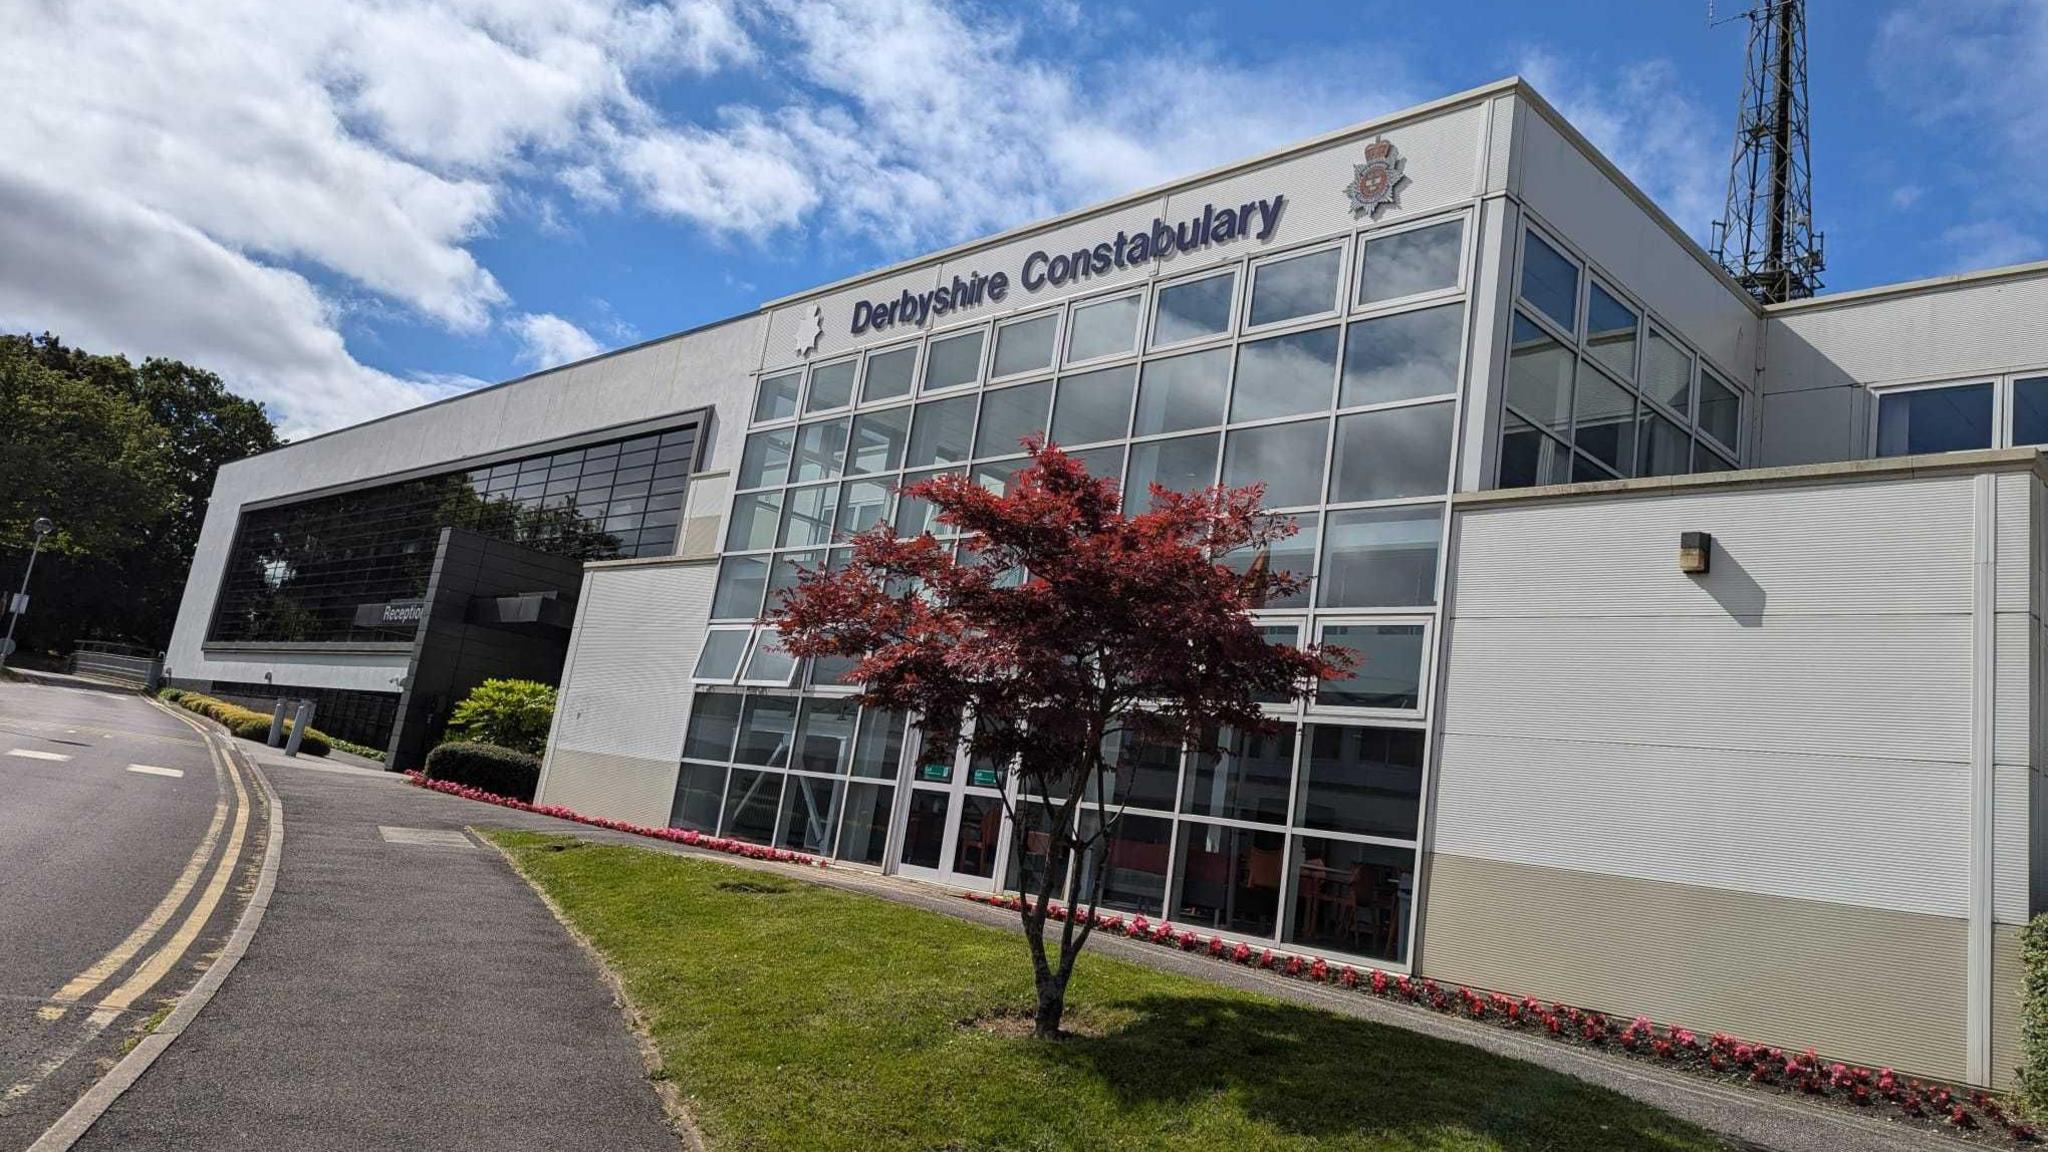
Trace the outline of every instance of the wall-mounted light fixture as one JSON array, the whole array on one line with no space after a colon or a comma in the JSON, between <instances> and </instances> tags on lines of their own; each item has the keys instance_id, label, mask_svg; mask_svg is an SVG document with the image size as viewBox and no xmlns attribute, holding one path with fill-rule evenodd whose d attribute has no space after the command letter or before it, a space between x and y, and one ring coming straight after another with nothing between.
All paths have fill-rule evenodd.
<instances>
[{"instance_id":1,"label":"wall-mounted light fixture","mask_svg":"<svg viewBox=\"0 0 2048 1152\"><path fill-rule=\"evenodd\" d=\"M1713 540L1711 534L1704 532L1687 531L1681 533L1679 556L1680 572L1691 575L1707 574L1710 569Z\"/></svg>"}]
</instances>

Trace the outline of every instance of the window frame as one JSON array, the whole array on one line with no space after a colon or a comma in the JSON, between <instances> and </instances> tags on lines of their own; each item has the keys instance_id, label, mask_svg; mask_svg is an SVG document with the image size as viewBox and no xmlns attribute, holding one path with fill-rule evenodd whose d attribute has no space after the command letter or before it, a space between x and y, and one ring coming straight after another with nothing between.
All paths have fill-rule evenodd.
<instances>
[{"instance_id":1,"label":"window frame","mask_svg":"<svg viewBox=\"0 0 2048 1152\"><path fill-rule=\"evenodd\" d=\"M1063 376L1078 368L1084 371L1113 364L1127 358L1135 359L1148 351L1145 341L1149 333L1153 302L1144 286L1125 285L1065 301L1053 372ZM1087 308L1134 298L1138 301L1138 312L1133 324L1132 344L1124 351L1104 354L1082 359L1072 358L1070 344L1075 327L1074 314Z\"/></svg>"},{"instance_id":2,"label":"window frame","mask_svg":"<svg viewBox=\"0 0 2048 1152\"><path fill-rule=\"evenodd\" d=\"M1405 727L1424 724L1433 703L1436 628L1434 615L1411 610L1391 610L1381 613L1358 609L1317 611L1312 623L1313 643L1323 645L1328 627L1422 626L1422 636L1416 708L1396 709L1319 703L1315 694L1302 699L1303 724L1327 720L1371 720L1374 726Z\"/></svg>"},{"instance_id":3,"label":"window frame","mask_svg":"<svg viewBox=\"0 0 2048 1152\"><path fill-rule=\"evenodd\" d=\"M1468 290L1476 241L1471 210L1462 208L1456 211L1367 229L1356 236L1346 284L1347 302L1343 310L1348 319L1356 319L1382 312L1407 310L1464 298ZM1365 267L1366 249L1373 241L1453 223L1460 224L1460 239L1456 281L1452 286L1370 303L1361 300L1363 286L1359 281Z\"/></svg>"},{"instance_id":4,"label":"window frame","mask_svg":"<svg viewBox=\"0 0 2048 1152\"><path fill-rule=\"evenodd\" d=\"M1236 318L1235 333L1242 337L1282 332L1293 326L1313 327L1322 321L1347 313L1346 287L1350 282L1352 265L1350 255L1353 245L1347 237L1333 241L1313 241L1285 250L1261 253L1245 260L1244 277L1245 289L1237 303L1240 313ZM1260 270L1268 266L1319 255L1325 252L1335 252L1337 256L1336 276L1330 308L1255 325L1252 320L1256 278Z\"/></svg>"},{"instance_id":5,"label":"window frame","mask_svg":"<svg viewBox=\"0 0 2048 1152\"><path fill-rule=\"evenodd\" d=\"M978 378L979 386L985 388L1054 374L1061 368L1067 333L1066 308L1055 305L1037 311L1004 318L994 322L989 340L985 375ZM1049 359L1044 365L997 376L996 371L996 354L1003 332L1007 329L1049 318L1053 321L1053 335Z\"/></svg>"},{"instance_id":6,"label":"window frame","mask_svg":"<svg viewBox=\"0 0 2048 1152\"><path fill-rule=\"evenodd\" d=\"M2012 447L2011 408L2011 388L2016 381L2048 375L2048 370L2034 369L2004 373L1988 373L1873 387L1868 389L1871 399L1868 408L1864 441L1866 457L1870 459L1898 459L1902 456L1879 456L1880 416L1883 400L1894 395L1990 384L1992 397L1991 434L1987 450ZM1947 451L1986 450L1980 449L1955 449Z\"/></svg>"},{"instance_id":7,"label":"window frame","mask_svg":"<svg viewBox=\"0 0 2048 1152\"><path fill-rule=\"evenodd\" d=\"M1146 313L1141 317L1140 354L1148 358L1161 351L1192 351L1216 342L1228 343L1240 335L1239 316L1248 306L1248 271L1243 260L1239 259L1188 272L1169 279L1160 279L1153 284L1146 300ZM1227 314L1229 320L1224 330L1167 342L1159 341L1160 298L1166 291L1212 277L1224 275L1232 276L1231 299Z\"/></svg>"},{"instance_id":8,"label":"window frame","mask_svg":"<svg viewBox=\"0 0 2048 1152\"><path fill-rule=\"evenodd\" d=\"M964 395L985 386L993 348L993 326L990 320L982 320L927 334L921 342L912 395L921 400L927 396L938 397ZM939 343L978 332L981 337L974 374L969 381L935 388L928 387L927 382L934 346Z\"/></svg>"},{"instance_id":9,"label":"window frame","mask_svg":"<svg viewBox=\"0 0 2048 1152\"><path fill-rule=\"evenodd\" d=\"M850 355L807 364L804 369L798 417L799 421L827 414L844 414L856 406L860 398L865 358L859 355ZM848 398L844 403L826 408L811 408L812 382L818 370L838 367L850 363L853 368L853 376L849 389Z\"/></svg>"}]
</instances>

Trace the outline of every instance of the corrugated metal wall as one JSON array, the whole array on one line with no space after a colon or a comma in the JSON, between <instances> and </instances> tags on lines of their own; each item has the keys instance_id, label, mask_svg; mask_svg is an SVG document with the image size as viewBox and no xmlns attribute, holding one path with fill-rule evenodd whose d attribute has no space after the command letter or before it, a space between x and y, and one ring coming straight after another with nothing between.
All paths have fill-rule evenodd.
<instances>
[{"instance_id":1,"label":"corrugated metal wall","mask_svg":"<svg viewBox=\"0 0 2048 1152\"><path fill-rule=\"evenodd\" d=\"M690 675L705 629L716 564L679 562L625 567L593 566L587 572L539 795L540 803L565 805L583 813L656 826L667 825L691 696Z\"/></svg>"}]
</instances>

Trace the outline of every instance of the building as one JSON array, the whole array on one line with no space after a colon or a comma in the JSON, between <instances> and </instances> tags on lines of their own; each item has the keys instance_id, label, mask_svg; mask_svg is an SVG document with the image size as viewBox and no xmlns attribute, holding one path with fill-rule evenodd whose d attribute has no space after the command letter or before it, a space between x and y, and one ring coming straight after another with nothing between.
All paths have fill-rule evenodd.
<instances>
[{"instance_id":1,"label":"building","mask_svg":"<svg viewBox=\"0 0 2048 1152\"><path fill-rule=\"evenodd\" d=\"M999 486L1018 468L1018 436L1041 428L1129 489L1259 480L1304 526L1281 565L1314 572L1311 592L1265 614L1274 639L1337 641L1366 653L1371 672L1286 713L1278 735L1236 737L1221 758L1133 747L1130 813L1107 888L1120 907L1240 938L1984 1084L2005 1083L2017 1060L2017 929L2044 900L2040 763L2047 495L2036 445L2048 437L2048 264L1761 307L1527 85L1511 79L1112 202L766 304L750 314L303 442L222 470L167 660L172 681L246 696L313 695L325 725L415 763L457 695L484 673L559 666L563 689L539 799L607 817L717 831L968 889L1002 885L1007 848L992 770L924 761L904 717L869 713L789 659L754 621L771 595L848 533L885 520L919 530L928 510L894 498L899 482L953 469ZM1680 562L1689 533L1707 533L1705 570Z\"/></svg>"}]
</instances>

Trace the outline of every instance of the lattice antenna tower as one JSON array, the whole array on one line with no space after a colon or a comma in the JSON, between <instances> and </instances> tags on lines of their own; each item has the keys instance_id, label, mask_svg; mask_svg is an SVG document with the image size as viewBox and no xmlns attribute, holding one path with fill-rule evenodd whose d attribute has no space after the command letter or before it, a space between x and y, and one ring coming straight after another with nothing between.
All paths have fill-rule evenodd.
<instances>
[{"instance_id":1,"label":"lattice antenna tower","mask_svg":"<svg viewBox=\"0 0 2048 1152\"><path fill-rule=\"evenodd\" d=\"M1824 236L1813 227L1807 70L1806 0L1765 0L1740 14L1749 24L1745 79L1723 218L1715 222L1712 233L1714 256L1759 302L1772 303L1811 297L1821 288ZM1715 23L1711 2L1708 22Z\"/></svg>"}]
</instances>

